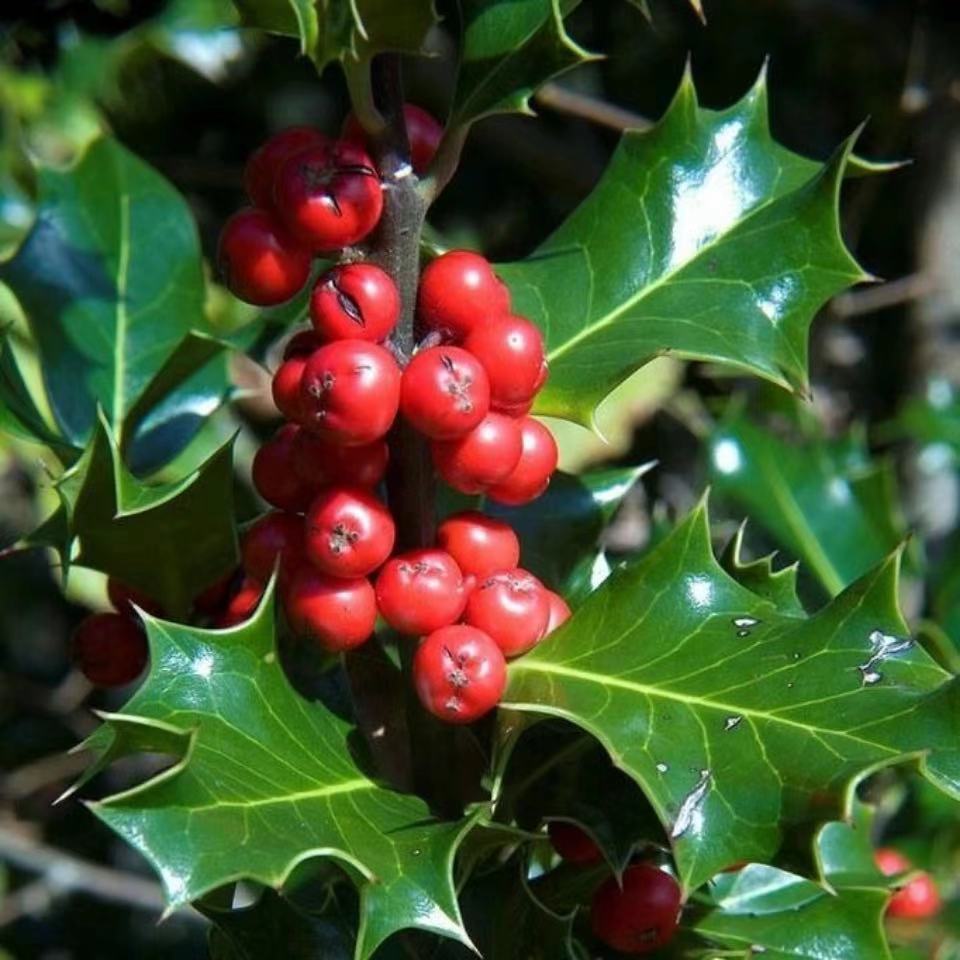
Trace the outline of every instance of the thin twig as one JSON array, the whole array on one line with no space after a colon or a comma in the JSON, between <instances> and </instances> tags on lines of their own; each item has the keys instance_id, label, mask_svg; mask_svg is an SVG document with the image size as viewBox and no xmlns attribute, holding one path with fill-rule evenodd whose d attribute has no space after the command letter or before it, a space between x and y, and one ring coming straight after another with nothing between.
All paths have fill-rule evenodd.
<instances>
[{"instance_id":1,"label":"thin twig","mask_svg":"<svg viewBox=\"0 0 960 960\"><path fill-rule=\"evenodd\" d=\"M653 124L648 118L595 97L571 90L559 84L551 82L543 85L537 92L534 99L538 105L567 115L574 116L617 131L649 129Z\"/></svg>"},{"instance_id":2,"label":"thin twig","mask_svg":"<svg viewBox=\"0 0 960 960\"><path fill-rule=\"evenodd\" d=\"M58 752L58 753L42 757L32 762L22 765L0 780L0 792L6 799L15 801L24 799L44 787L73 777L81 772L89 763L89 757L82 752Z\"/></svg>"},{"instance_id":3,"label":"thin twig","mask_svg":"<svg viewBox=\"0 0 960 960\"><path fill-rule=\"evenodd\" d=\"M911 302L927 295L934 289L934 284L930 276L920 273L914 273L877 286L865 288L838 296L831 303L831 311L841 319L865 314Z\"/></svg>"}]
</instances>

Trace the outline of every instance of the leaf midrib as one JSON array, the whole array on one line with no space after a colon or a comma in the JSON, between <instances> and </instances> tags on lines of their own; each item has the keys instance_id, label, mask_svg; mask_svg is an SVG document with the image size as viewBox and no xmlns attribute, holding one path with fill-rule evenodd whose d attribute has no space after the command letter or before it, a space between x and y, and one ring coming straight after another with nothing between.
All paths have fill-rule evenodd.
<instances>
[{"instance_id":1,"label":"leaf midrib","mask_svg":"<svg viewBox=\"0 0 960 960\"><path fill-rule=\"evenodd\" d=\"M289 803L295 803L305 800L322 799L340 794L360 792L377 789L377 785L372 781L365 778L355 778L355 779L313 789L293 792L273 797L265 797L244 801L220 801L202 806L190 806L191 813L198 813L210 810L225 808L252 808Z\"/></svg>"}]
</instances>

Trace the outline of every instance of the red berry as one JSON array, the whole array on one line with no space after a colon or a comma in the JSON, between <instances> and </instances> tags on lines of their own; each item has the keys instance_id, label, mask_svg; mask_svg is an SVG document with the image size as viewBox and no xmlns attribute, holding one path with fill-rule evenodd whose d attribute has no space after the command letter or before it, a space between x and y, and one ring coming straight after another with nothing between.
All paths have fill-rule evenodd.
<instances>
[{"instance_id":1,"label":"red berry","mask_svg":"<svg viewBox=\"0 0 960 960\"><path fill-rule=\"evenodd\" d=\"M376 487L384 477L389 459L389 448L385 440L377 440L365 445L347 447L327 441L302 429L295 437L293 455L294 468L300 477L314 489L324 485L351 485L365 487Z\"/></svg>"},{"instance_id":2,"label":"red berry","mask_svg":"<svg viewBox=\"0 0 960 960\"><path fill-rule=\"evenodd\" d=\"M239 567L230 570L194 597L193 606L196 612L206 615L211 615L217 612L225 602L232 587L239 583L241 572Z\"/></svg>"},{"instance_id":3,"label":"red berry","mask_svg":"<svg viewBox=\"0 0 960 960\"><path fill-rule=\"evenodd\" d=\"M475 428L486 415L489 408L489 381L483 366L466 350L450 346L437 346L418 352L408 365L402 376L400 406L401 412L416 429L430 438L443 440L460 437Z\"/></svg>"},{"instance_id":4,"label":"red berry","mask_svg":"<svg viewBox=\"0 0 960 960\"><path fill-rule=\"evenodd\" d=\"M292 570L302 562L304 554L304 519L296 514L273 511L264 515L254 522L243 534L241 546L242 563L245 571L251 577L262 582L268 581L280 557L283 571Z\"/></svg>"},{"instance_id":5,"label":"red berry","mask_svg":"<svg viewBox=\"0 0 960 960\"><path fill-rule=\"evenodd\" d=\"M304 286L309 276L311 261L309 253L286 234L267 212L247 207L236 213L227 221L220 235L218 251L218 262L226 284L237 297L249 303L261 306L275 305L289 300Z\"/></svg>"},{"instance_id":6,"label":"red berry","mask_svg":"<svg viewBox=\"0 0 960 960\"><path fill-rule=\"evenodd\" d=\"M507 657L517 656L532 648L543 637L549 620L550 606L547 591L537 578L519 568L493 572L479 582L468 599L464 617L465 622L482 630L490 635Z\"/></svg>"},{"instance_id":7,"label":"red berry","mask_svg":"<svg viewBox=\"0 0 960 960\"><path fill-rule=\"evenodd\" d=\"M522 453L514 470L501 482L489 488L488 494L491 499L507 505L520 505L530 502L544 493L557 466L558 448L551 432L541 422L525 416L519 423L522 442Z\"/></svg>"},{"instance_id":8,"label":"red berry","mask_svg":"<svg viewBox=\"0 0 960 960\"><path fill-rule=\"evenodd\" d=\"M307 357L322 345L314 330L301 330L294 334L287 342L283 354L283 360L288 360L297 357Z\"/></svg>"},{"instance_id":9,"label":"red berry","mask_svg":"<svg viewBox=\"0 0 960 960\"><path fill-rule=\"evenodd\" d=\"M432 261L423 271L418 296L418 310L420 318L426 327L445 333L457 340L465 338L474 327L507 313L510 307L509 293L506 287L496 276L489 261L478 254L463 250L455 250L444 254Z\"/></svg>"},{"instance_id":10,"label":"red berry","mask_svg":"<svg viewBox=\"0 0 960 960\"><path fill-rule=\"evenodd\" d=\"M88 616L77 626L72 639L72 655L79 668L91 683L99 686L110 687L125 685L136 679L145 667L148 659L148 647L144 630L141 623L134 618L118 613L99 613Z\"/></svg>"},{"instance_id":11,"label":"red berry","mask_svg":"<svg viewBox=\"0 0 960 960\"><path fill-rule=\"evenodd\" d=\"M518 464L522 450L522 440L518 422L504 415L491 412L469 434L453 440L432 442L432 453L435 466L446 483L455 489L468 494L482 493L489 487L505 480Z\"/></svg>"},{"instance_id":12,"label":"red berry","mask_svg":"<svg viewBox=\"0 0 960 960\"><path fill-rule=\"evenodd\" d=\"M107 583L107 593L110 603L117 612L129 616L136 616L134 605L147 613L160 618L164 615L163 607L159 603L140 590L122 583L114 577L109 577Z\"/></svg>"},{"instance_id":13,"label":"red berry","mask_svg":"<svg viewBox=\"0 0 960 960\"><path fill-rule=\"evenodd\" d=\"M941 899L935 881L927 872L920 872L893 894L887 906L886 912L888 916L905 919L927 919L937 914L941 906ZM909 860L893 848L882 848L875 851L875 862L882 873L887 877L908 871L912 866Z\"/></svg>"},{"instance_id":14,"label":"red berry","mask_svg":"<svg viewBox=\"0 0 960 960\"><path fill-rule=\"evenodd\" d=\"M443 128L437 120L425 110L415 105L407 103L403 108L405 122L410 149L411 163L416 173L421 176L426 172L435 154L443 133ZM341 134L341 138L362 144L365 139L364 131L352 113L346 117Z\"/></svg>"},{"instance_id":15,"label":"red berry","mask_svg":"<svg viewBox=\"0 0 960 960\"><path fill-rule=\"evenodd\" d=\"M392 355L384 347L361 340L352 339L329 343L312 354L305 367L301 383L301 403L306 427L325 439L345 445L359 445L368 444L384 436L394 421L399 405L401 373Z\"/></svg>"},{"instance_id":16,"label":"red berry","mask_svg":"<svg viewBox=\"0 0 960 960\"><path fill-rule=\"evenodd\" d=\"M558 593L548 590L547 595L549 606L549 616L547 626L545 632L545 636L551 633L568 620L572 615L572 610L563 598Z\"/></svg>"},{"instance_id":17,"label":"red berry","mask_svg":"<svg viewBox=\"0 0 960 960\"><path fill-rule=\"evenodd\" d=\"M351 649L364 643L373 633L377 615L376 601L373 587L366 578L343 579L326 575L306 564L298 569L284 593L285 609L292 629L299 635L311 638L326 651L333 653Z\"/></svg>"},{"instance_id":18,"label":"red berry","mask_svg":"<svg viewBox=\"0 0 960 960\"><path fill-rule=\"evenodd\" d=\"M390 275L376 265L368 263L354 263L336 266L321 276L314 287L310 303L310 315L315 330L324 340L358 339L379 342L387 338L395 326L400 314L400 299L398 290Z\"/></svg>"},{"instance_id":19,"label":"red berry","mask_svg":"<svg viewBox=\"0 0 960 960\"><path fill-rule=\"evenodd\" d=\"M290 231L313 251L329 251L355 244L365 238L376 226L380 218L383 202L380 178L371 159L361 147L347 142L319 143L289 157L279 170L275 190L276 209L280 210Z\"/></svg>"},{"instance_id":20,"label":"red berry","mask_svg":"<svg viewBox=\"0 0 960 960\"><path fill-rule=\"evenodd\" d=\"M560 857L571 863L584 865L598 862L602 857L601 850L589 835L581 828L571 823L560 821L549 821L548 826L548 836L554 849Z\"/></svg>"},{"instance_id":21,"label":"red berry","mask_svg":"<svg viewBox=\"0 0 960 960\"><path fill-rule=\"evenodd\" d=\"M414 657L413 678L420 701L427 710L441 719L454 724L470 723L492 710L500 700L506 683L506 665L503 655L491 638L482 631L469 626L454 625L444 627L430 634L419 646Z\"/></svg>"},{"instance_id":22,"label":"red berry","mask_svg":"<svg viewBox=\"0 0 960 960\"><path fill-rule=\"evenodd\" d=\"M274 374L272 382L272 395L275 405L283 416L290 421L299 422L304 418L301 403L300 385L307 358L303 356L295 356L283 361Z\"/></svg>"},{"instance_id":23,"label":"red berry","mask_svg":"<svg viewBox=\"0 0 960 960\"><path fill-rule=\"evenodd\" d=\"M449 516L439 525L437 536L437 543L452 556L464 574L484 577L498 570L510 569L518 565L520 554L519 541L514 531L507 523L476 511L465 511Z\"/></svg>"},{"instance_id":24,"label":"red berry","mask_svg":"<svg viewBox=\"0 0 960 960\"><path fill-rule=\"evenodd\" d=\"M255 488L266 501L279 509L294 512L302 512L308 507L316 489L307 484L294 469L294 442L300 428L293 424L286 424L277 430L273 437L261 446L254 457L252 467L252 477Z\"/></svg>"},{"instance_id":25,"label":"red berry","mask_svg":"<svg viewBox=\"0 0 960 960\"><path fill-rule=\"evenodd\" d=\"M392 552L395 536L395 525L387 507L368 491L358 487L334 487L323 491L318 495L307 513L305 544L307 557L320 571L335 577L351 578L366 576L383 564Z\"/></svg>"},{"instance_id":26,"label":"red berry","mask_svg":"<svg viewBox=\"0 0 960 960\"><path fill-rule=\"evenodd\" d=\"M218 628L225 629L246 621L254 614L263 596L265 589L263 583L248 575L243 580L234 594L230 599L225 609L215 623Z\"/></svg>"},{"instance_id":27,"label":"red berry","mask_svg":"<svg viewBox=\"0 0 960 960\"><path fill-rule=\"evenodd\" d=\"M376 588L377 601L380 612L390 625L399 632L413 636L422 636L455 622L463 612L467 597L467 591L460 568L449 554L441 550L424 549L409 552L390 559L384 566L377 579Z\"/></svg>"},{"instance_id":28,"label":"red berry","mask_svg":"<svg viewBox=\"0 0 960 960\"><path fill-rule=\"evenodd\" d=\"M652 865L642 863L629 866L622 875L622 887L613 876L603 883L594 895L591 907L591 927L596 938L613 949L631 955L649 953L667 944L672 938L677 928L682 899L680 887L670 875Z\"/></svg>"},{"instance_id":29,"label":"red berry","mask_svg":"<svg viewBox=\"0 0 960 960\"><path fill-rule=\"evenodd\" d=\"M546 364L542 334L534 324L524 318L508 314L474 326L463 344L483 365L489 374L492 408L512 412L530 402L537 391L537 384L542 382Z\"/></svg>"},{"instance_id":30,"label":"red berry","mask_svg":"<svg viewBox=\"0 0 960 960\"><path fill-rule=\"evenodd\" d=\"M262 144L248 159L244 172L244 187L251 201L255 206L265 209L271 208L273 202L276 177L282 165L288 158L309 146L322 144L326 142L324 135L310 127L296 126L281 131Z\"/></svg>"}]
</instances>

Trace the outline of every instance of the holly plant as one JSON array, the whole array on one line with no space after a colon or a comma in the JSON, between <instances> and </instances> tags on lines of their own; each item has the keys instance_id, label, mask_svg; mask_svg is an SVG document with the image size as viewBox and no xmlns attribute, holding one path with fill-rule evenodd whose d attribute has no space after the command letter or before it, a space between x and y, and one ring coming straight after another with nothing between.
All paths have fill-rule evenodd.
<instances>
[{"instance_id":1,"label":"holly plant","mask_svg":"<svg viewBox=\"0 0 960 960\"><path fill-rule=\"evenodd\" d=\"M36 187L32 225L10 244L0 277L22 320L3 334L0 426L20 443L40 444L56 499L47 518L10 551L45 548L66 587L94 571L106 578L108 601L78 625L71 653L91 685L126 689L81 746L89 762L67 799L124 839L157 873L169 911L196 910L208 920L211 957L550 959L635 955L880 960L960 947L938 919L953 889L888 837L883 783L899 782L943 811L960 799L960 719L952 642L900 612L900 570L920 564L896 512L892 478L859 435L825 437L809 407L808 343L814 314L832 297L871 278L843 242L838 216L844 181L883 173L855 153L856 135L815 161L782 146L770 133L766 72L732 106L704 108L689 69L661 118L623 132L602 175L574 209L520 259L497 264L435 225L434 210L474 145L473 125L494 114L531 113L534 92L599 55L573 41L566 21L578 4L549 0L460 0L441 23L431 1L237 0L211 28L295 37L268 50L315 66L308 83L345 89L347 111L322 123L294 115L254 143L206 261L186 198L104 128L62 165L27 157ZM719 414L699 409L705 484L685 510L660 513L645 543L618 555L605 531L655 463L564 471L570 437L601 430L604 408L666 355L737 375L751 389ZM268 372L273 433L253 450L245 427L212 442L209 423L244 402L236 370ZM446 102L429 110L406 99L404 73L423 56L444 62L452 78ZM799 567L752 556L745 545L752 529L799 560ZM718 544L711 510L751 520ZM143 775L123 780L116 762L160 757Z\"/></svg>"}]
</instances>

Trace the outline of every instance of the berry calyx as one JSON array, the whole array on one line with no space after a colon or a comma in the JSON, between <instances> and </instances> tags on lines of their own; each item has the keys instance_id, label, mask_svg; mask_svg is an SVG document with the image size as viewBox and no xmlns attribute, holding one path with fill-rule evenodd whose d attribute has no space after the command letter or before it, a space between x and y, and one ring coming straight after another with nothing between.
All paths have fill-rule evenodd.
<instances>
[{"instance_id":1,"label":"berry calyx","mask_svg":"<svg viewBox=\"0 0 960 960\"><path fill-rule=\"evenodd\" d=\"M242 565L248 575L263 583L269 580L279 559L282 574L295 568L302 562L304 554L303 536L304 522L302 517L291 513L272 511L260 517L244 532L241 542Z\"/></svg>"},{"instance_id":2,"label":"berry calyx","mask_svg":"<svg viewBox=\"0 0 960 960\"><path fill-rule=\"evenodd\" d=\"M86 617L78 626L73 634L71 646L73 658L79 668L92 684L105 687L122 686L135 680L145 667L148 659L148 647L145 632L140 622L132 617L117 613L97 613Z\"/></svg>"},{"instance_id":3,"label":"berry calyx","mask_svg":"<svg viewBox=\"0 0 960 960\"><path fill-rule=\"evenodd\" d=\"M456 250L444 254L432 261L423 271L418 294L418 312L422 322L426 327L446 335L455 340L463 340L476 326L507 313L510 308L509 292L493 271L491 264L483 257L470 251Z\"/></svg>"},{"instance_id":4,"label":"berry calyx","mask_svg":"<svg viewBox=\"0 0 960 960\"><path fill-rule=\"evenodd\" d=\"M491 412L471 431L462 437L444 441L434 441L431 448L434 463L443 480L453 488L468 494L482 493L488 488L505 480L519 462L522 451L522 440L519 424L513 419L502 414Z\"/></svg>"},{"instance_id":5,"label":"berry calyx","mask_svg":"<svg viewBox=\"0 0 960 960\"><path fill-rule=\"evenodd\" d=\"M243 177L244 187L253 205L267 210L273 205L275 182L280 168L288 158L309 146L326 143L326 137L315 129L303 126L295 126L283 130L273 136L260 146L249 158L245 167Z\"/></svg>"},{"instance_id":6,"label":"berry calyx","mask_svg":"<svg viewBox=\"0 0 960 960\"><path fill-rule=\"evenodd\" d=\"M325 651L335 653L354 648L364 643L373 633L377 615L377 606L373 587L366 578L343 579L326 575L308 565L303 565L296 571L284 593L285 610L291 627L298 635L312 639Z\"/></svg>"},{"instance_id":7,"label":"berry calyx","mask_svg":"<svg viewBox=\"0 0 960 960\"><path fill-rule=\"evenodd\" d=\"M248 620L255 612L265 592L265 585L259 580L250 576L245 576L216 622L216 626L221 629L230 628Z\"/></svg>"},{"instance_id":8,"label":"berry calyx","mask_svg":"<svg viewBox=\"0 0 960 960\"><path fill-rule=\"evenodd\" d=\"M419 177L427 171L443 135L443 127L431 114L417 105L407 103L402 107L410 150L411 165ZM355 116L351 113L346 116L341 133L343 139L361 143L365 141L364 131Z\"/></svg>"},{"instance_id":9,"label":"berry calyx","mask_svg":"<svg viewBox=\"0 0 960 960\"><path fill-rule=\"evenodd\" d=\"M301 405L304 426L324 439L346 445L368 444L384 436L394 421L399 406L401 373L392 355L381 346L361 340L349 339L330 343L315 351L307 361L301 381Z\"/></svg>"},{"instance_id":10,"label":"berry calyx","mask_svg":"<svg viewBox=\"0 0 960 960\"><path fill-rule=\"evenodd\" d=\"M358 243L376 227L381 215L383 203L379 174L365 150L353 143L340 141L315 144L289 157L279 170L275 188L275 204L292 234L315 252L330 251Z\"/></svg>"},{"instance_id":11,"label":"berry calyx","mask_svg":"<svg viewBox=\"0 0 960 960\"><path fill-rule=\"evenodd\" d=\"M886 911L887 916L904 919L927 919L937 914L941 907L941 898L936 883L927 872L918 872L902 887L893 894L888 903ZM876 865L885 876L891 876L911 870L912 866L911 862L897 850L890 848L879 848L874 854Z\"/></svg>"},{"instance_id":12,"label":"berry calyx","mask_svg":"<svg viewBox=\"0 0 960 960\"><path fill-rule=\"evenodd\" d=\"M547 594L549 606L549 614L548 621L544 636L548 635L568 620L572 615L572 610L566 602L560 595L553 591L548 590Z\"/></svg>"},{"instance_id":13,"label":"berry calyx","mask_svg":"<svg viewBox=\"0 0 960 960\"><path fill-rule=\"evenodd\" d=\"M469 597L464 616L465 623L484 631L496 642L507 658L517 656L532 648L543 637L549 620L550 606L546 590L540 581L529 573L519 568L493 572L479 582Z\"/></svg>"},{"instance_id":14,"label":"berry calyx","mask_svg":"<svg viewBox=\"0 0 960 960\"><path fill-rule=\"evenodd\" d=\"M376 582L377 603L381 614L392 627L402 633L413 636L422 636L455 622L463 611L468 596L462 573L451 555L441 550L424 549L409 552L390 559L384 566Z\"/></svg>"},{"instance_id":15,"label":"berry calyx","mask_svg":"<svg viewBox=\"0 0 960 960\"><path fill-rule=\"evenodd\" d=\"M448 516L439 526L437 533L437 544L452 556L464 574L485 577L498 570L514 568L519 563L520 545L516 533L507 523L477 511L465 511Z\"/></svg>"},{"instance_id":16,"label":"berry calyx","mask_svg":"<svg viewBox=\"0 0 960 960\"><path fill-rule=\"evenodd\" d=\"M473 327L463 344L485 367L489 376L492 409L512 412L530 402L543 382L546 365L543 338L538 328L528 320L510 314L490 319Z\"/></svg>"},{"instance_id":17,"label":"berry calyx","mask_svg":"<svg viewBox=\"0 0 960 960\"><path fill-rule=\"evenodd\" d=\"M354 263L336 266L321 276L314 287L310 303L310 317L317 334L325 340L358 339L380 342L389 336L397 322L400 312L400 297L395 283L387 273L376 265L367 263Z\"/></svg>"},{"instance_id":18,"label":"berry calyx","mask_svg":"<svg viewBox=\"0 0 960 960\"><path fill-rule=\"evenodd\" d=\"M303 420L300 388L304 369L307 361L307 356L297 355L283 361L274 374L272 381L272 397L277 408L286 419L296 422Z\"/></svg>"},{"instance_id":19,"label":"berry calyx","mask_svg":"<svg viewBox=\"0 0 960 960\"><path fill-rule=\"evenodd\" d=\"M308 507L316 488L307 484L294 470L294 459L295 439L301 429L293 424L285 424L277 430L273 437L259 448L254 457L252 467L252 477L255 488L266 501L279 509L294 512L302 512Z\"/></svg>"},{"instance_id":20,"label":"berry calyx","mask_svg":"<svg viewBox=\"0 0 960 960\"><path fill-rule=\"evenodd\" d=\"M364 445L349 447L327 441L305 430L300 430L294 438L293 453L293 466L299 477L314 489L327 485L353 485L363 487L375 487L381 482L386 472L389 459L389 448L385 440L380 439Z\"/></svg>"},{"instance_id":21,"label":"berry calyx","mask_svg":"<svg viewBox=\"0 0 960 960\"><path fill-rule=\"evenodd\" d=\"M401 387L400 409L408 421L420 432L433 439L451 439L462 436L477 426L488 413L490 401L489 381L485 369L471 353L459 347L438 346L419 351L413 358L403 373Z\"/></svg>"},{"instance_id":22,"label":"berry calyx","mask_svg":"<svg viewBox=\"0 0 960 960\"><path fill-rule=\"evenodd\" d=\"M349 578L362 577L371 573L385 562L392 552L395 536L395 525L388 508L368 491L358 487L334 487L321 492L310 507L306 519L305 546L307 558L322 572L334 577Z\"/></svg>"},{"instance_id":23,"label":"berry calyx","mask_svg":"<svg viewBox=\"0 0 960 960\"><path fill-rule=\"evenodd\" d=\"M140 590L125 584L113 577L109 577L107 581L107 596L112 607L119 613L132 617L136 616L135 606L153 616L160 617L164 615L163 607L156 601Z\"/></svg>"},{"instance_id":24,"label":"berry calyx","mask_svg":"<svg viewBox=\"0 0 960 960\"><path fill-rule=\"evenodd\" d=\"M574 824L568 822L553 820L548 823L547 831L551 843L554 849L560 857L570 863L584 865L599 862L602 858L602 853L600 849L587 832Z\"/></svg>"},{"instance_id":25,"label":"berry calyx","mask_svg":"<svg viewBox=\"0 0 960 960\"><path fill-rule=\"evenodd\" d=\"M626 868L619 885L616 877L611 877L602 884L593 897L590 916L592 931L599 941L615 950L632 955L649 953L667 944L673 937L677 928L682 900L680 887L670 875L650 864L639 863Z\"/></svg>"},{"instance_id":26,"label":"berry calyx","mask_svg":"<svg viewBox=\"0 0 960 960\"><path fill-rule=\"evenodd\" d=\"M311 260L309 252L288 236L285 230L266 211L247 207L234 214L223 227L218 245L218 262L226 285L240 300L259 306L269 306L285 302L295 295L305 284L309 276Z\"/></svg>"},{"instance_id":27,"label":"berry calyx","mask_svg":"<svg viewBox=\"0 0 960 960\"><path fill-rule=\"evenodd\" d=\"M530 417L524 417L519 423L522 445L521 455L513 471L502 481L489 488L488 495L497 502L508 505L520 505L530 502L544 493L557 466L559 453L556 442L550 430L539 421Z\"/></svg>"},{"instance_id":28,"label":"berry calyx","mask_svg":"<svg viewBox=\"0 0 960 960\"><path fill-rule=\"evenodd\" d=\"M413 663L413 678L419 699L427 710L441 719L454 724L471 723L492 710L499 702L506 684L506 666L503 654L491 638L482 631L466 625L450 625L432 633L418 646Z\"/></svg>"}]
</instances>

